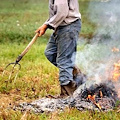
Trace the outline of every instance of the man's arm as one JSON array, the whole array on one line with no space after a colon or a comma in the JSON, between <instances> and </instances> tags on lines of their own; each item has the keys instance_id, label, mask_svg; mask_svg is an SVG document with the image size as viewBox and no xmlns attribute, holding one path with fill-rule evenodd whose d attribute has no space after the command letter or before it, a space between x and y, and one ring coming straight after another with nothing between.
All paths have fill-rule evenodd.
<instances>
[{"instance_id":1,"label":"man's arm","mask_svg":"<svg viewBox=\"0 0 120 120\"><path fill-rule=\"evenodd\" d=\"M55 29L62 23L67 16L69 11L68 0L55 0L54 3L54 14L51 18L47 19L49 20L44 23L44 24L48 25Z\"/></svg>"},{"instance_id":2,"label":"man's arm","mask_svg":"<svg viewBox=\"0 0 120 120\"><path fill-rule=\"evenodd\" d=\"M36 30L37 33L41 33L38 35L41 36L44 34L45 34L45 33L48 27L49 28L56 29L63 21L67 16L69 11L68 2L68 0L55 0L54 5L54 10L55 14L50 18L40 27Z\"/></svg>"},{"instance_id":3,"label":"man's arm","mask_svg":"<svg viewBox=\"0 0 120 120\"><path fill-rule=\"evenodd\" d=\"M46 24L43 24L42 26L38 28L38 29L34 32L39 33L39 37L45 34L46 31L48 27Z\"/></svg>"}]
</instances>

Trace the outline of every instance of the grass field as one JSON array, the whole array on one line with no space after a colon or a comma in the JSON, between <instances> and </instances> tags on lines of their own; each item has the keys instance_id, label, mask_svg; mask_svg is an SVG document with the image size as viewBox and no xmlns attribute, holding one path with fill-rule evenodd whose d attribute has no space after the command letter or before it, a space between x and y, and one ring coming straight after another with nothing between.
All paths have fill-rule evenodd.
<instances>
[{"instance_id":1,"label":"grass field","mask_svg":"<svg viewBox=\"0 0 120 120\"><path fill-rule=\"evenodd\" d=\"M5 0L1 2L0 7L1 8L0 13L0 41L3 42L11 41L14 42L14 41L19 42L26 42L32 38L34 34L34 32L39 26L43 24L43 23L48 17L48 1L46 0L42 1L44 0L36 0L35 2L32 0L23 0L19 1L11 0ZM82 14L82 21L83 25L82 29L81 34L82 35L89 38L93 34L95 26L94 24L90 22L88 18L87 13L88 2L80 2L80 10ZM51 33L51 31L48 31L46 35L43 37L48 39L48 37Z\"/></svg>"},{"instance_id":2,"label":"grass field","mask_svg":"<svg viewBox=\"0 0 120 120\"><path fill-rule=\"evenodd\" d=\"M9 105L13 106L15 104L25 101L31 101L45 96L49 94L55 95L60 93L58 78L58 69L51 65L45 57L44 52L48 39L52 31L48 30L46 34L37 40L25 57L20 61L22 67L16 81L11 81L7 80L8 78L8 73L6 73L4 77L1 77L4 67L9 63L15 61L18 55L22 52L34 35L34 31L47 19L48 15L48 0L16 0L18 1L12 0L0 0L0 57L0 120L120 120L120 115L117 111L117 107L112 111L110 111L105 113L92 111L81 112L75 109L70 109L66 108L64 112L59 113L59 112L50 113L36 114L27 112L14 111L8 108ZM89 3L84 0L80 2L80 10L82 14L82 23L83 23L82 27L81 36L89 39L92 37L96 27L96 25L89 21L87 8ZM10 67L9 71L12 69Z\"/></svg>"}]
</instances>

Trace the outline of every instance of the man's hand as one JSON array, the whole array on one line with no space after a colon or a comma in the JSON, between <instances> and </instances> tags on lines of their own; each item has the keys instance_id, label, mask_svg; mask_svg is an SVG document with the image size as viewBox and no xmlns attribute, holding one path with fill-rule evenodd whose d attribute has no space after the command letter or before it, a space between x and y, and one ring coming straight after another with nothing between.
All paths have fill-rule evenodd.
<instances>
[{"instance_id":1,"label":"man's hand","mask_svg":"<svg viewBox=\"0 0 120 120\"><path fill-rule=\"evenodd\" d=\"M39 37L45 34L46 31L48 27L46 24L43 24L42 26L38 28L38 29L34 32L39 33Z\"/></svg>"}]
</instances>

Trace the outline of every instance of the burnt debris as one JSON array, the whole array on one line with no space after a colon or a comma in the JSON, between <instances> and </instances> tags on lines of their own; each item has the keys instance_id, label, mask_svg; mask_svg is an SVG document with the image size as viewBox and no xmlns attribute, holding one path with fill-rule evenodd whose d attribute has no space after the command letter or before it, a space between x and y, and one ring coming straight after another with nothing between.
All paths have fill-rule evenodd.
<instances>
[{"instance_id":1,"label":"burnt debris","mask_svg":"<svg viewBox=\"0 0 120 120\"><path fill-rule=\"evenodd\" d=\"M79 110L91 110L106 111L110 110L114 108L117 100L118 100L117 94L112 83L113 82L100 83L98 84L94 81L86 81L85 83L80 86L79 87L74 93L73 96L69 97L68 97L64 99L43 98L36 100L30 103L22 103L17 106L14 106L14 110L18 110L25 111L27 110L32 111L36 113L51 112L53 112L57 110L63 110L67 107L73 107Z\"/></svg>"}]
</instances>

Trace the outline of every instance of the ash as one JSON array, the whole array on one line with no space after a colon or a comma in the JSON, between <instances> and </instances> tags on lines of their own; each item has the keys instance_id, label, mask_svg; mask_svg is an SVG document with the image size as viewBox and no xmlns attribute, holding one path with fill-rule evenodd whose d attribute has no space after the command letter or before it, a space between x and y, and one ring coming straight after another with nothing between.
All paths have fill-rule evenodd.
<instances>
[{"instance_id":1,"label":"ash","mask_svg":"<svg viewBox=\"0 0 120 120\"><path fill-rule=\"evenodd\" d=\"M17 106L14 106L14 110L29 111L31 111L37 113L49 112L53 112L57 110L58 111L62 111L67 107L71 108L72 107L73 107L81 111L86 110L91 110L106 111L111 110L113 109L115 105L117 100L118 100L117 94L112 83L113 82L100 83L98 84L94 81L89 81L89 80L84 83L85 84L80 85L76 91L74 92L73 96L62 99L61 98L57 99L49 98L42 98L34 101L30 103L22 103ZM95 99L94 100L86 98L89 96L87 95L91 95L91 96L95 95Z\"/></svg>"}]
</instances>

